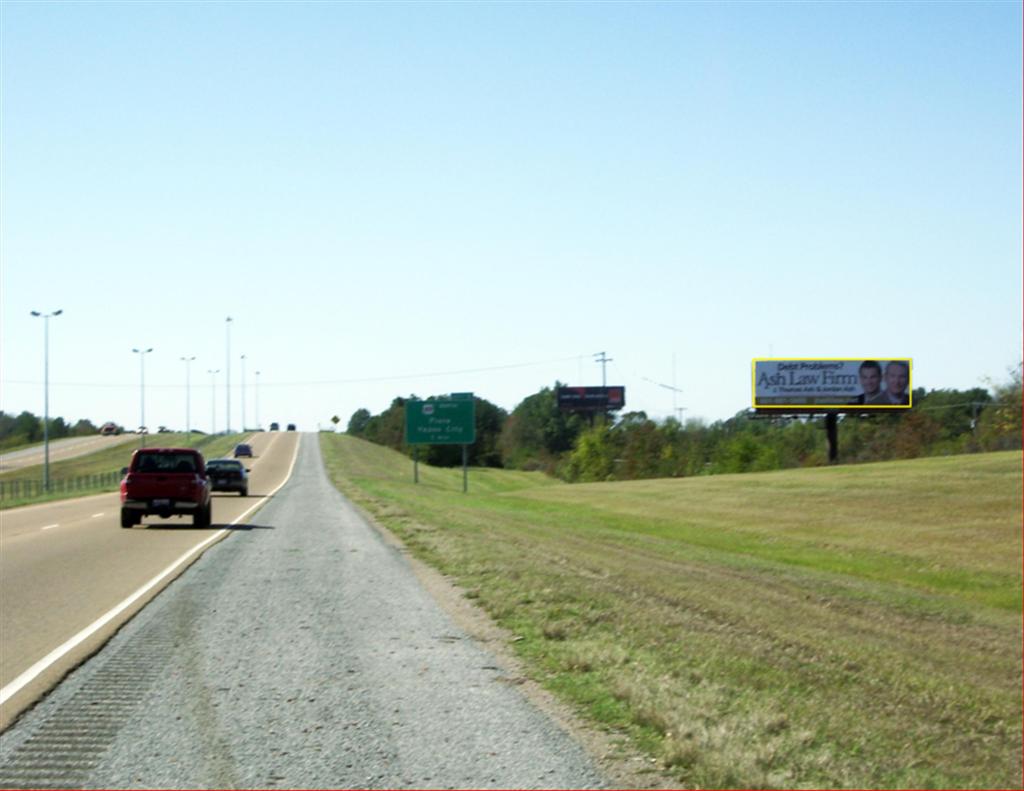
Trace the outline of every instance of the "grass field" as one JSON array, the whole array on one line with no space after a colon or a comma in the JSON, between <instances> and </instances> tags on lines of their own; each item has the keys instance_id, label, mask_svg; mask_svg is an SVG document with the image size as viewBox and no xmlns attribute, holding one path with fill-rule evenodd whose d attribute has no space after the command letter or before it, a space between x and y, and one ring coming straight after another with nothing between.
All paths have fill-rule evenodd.
<instances>
[{"instance_id":1,"label":"grass field","mask_svg":"<svg viewBox=\"0 0 1024 791\"><path fill-rule=\"evenodd\" d=\"M12 470L0 475L0 482L5 488L4 495L0 500L0 510L30 504L70 498L117 490L120 479L119 470L128 465L132 452L141 445L138 441L123 443L94 453L50 463L51 493L30 496L11 496L11 481L43 481L43 465ZM188 435L183 432L147 436L146 444L152 447L197 447L207 459L227 454L249 434L205 435L192 435L190 444Z\"/></svg>"},{"instance_id":2,"label":"grass field","mask_svg":"<svg viewBox=\"0 0 1024 791\"><path fill-rule=\"evenodd\" d=\"M818 787L1021 788L1021 455L1017 452L754 474L568 486L537 474L471 469L469 494L461 494L461 471L421 467L420 485L413 485L411 461L390 450L344 436L320 435L325 459L336 485L404 540L413 552L456 580L496 621L516 635L513 646L535 679L574 705L587 717L648 751L682 787Z\"/></svg>"}]
</instances>

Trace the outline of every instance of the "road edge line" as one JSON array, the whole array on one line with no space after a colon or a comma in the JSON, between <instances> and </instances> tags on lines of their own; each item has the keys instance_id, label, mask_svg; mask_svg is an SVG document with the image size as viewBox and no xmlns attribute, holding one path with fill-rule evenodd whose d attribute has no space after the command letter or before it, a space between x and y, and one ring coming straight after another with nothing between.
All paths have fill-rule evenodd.
<instances>
[{"instance_id":1,"label":"road edge line","mask_svg":"<svg viewBox=\"0 0 1024 791\"><path fill-rule=\"evenodd\" d=\"M292 461L285 479L273 490L223 528L190 550L116 606L32 665L0 689L0 705L4 704L61 658L101 629L130 607L191 558L214 542L224 537L231 532L228 528L237 524L255 510L260 507L286 485L291 478L296 463L301 442L301 437L296 446Z\"/></svg>"}]
</instances>

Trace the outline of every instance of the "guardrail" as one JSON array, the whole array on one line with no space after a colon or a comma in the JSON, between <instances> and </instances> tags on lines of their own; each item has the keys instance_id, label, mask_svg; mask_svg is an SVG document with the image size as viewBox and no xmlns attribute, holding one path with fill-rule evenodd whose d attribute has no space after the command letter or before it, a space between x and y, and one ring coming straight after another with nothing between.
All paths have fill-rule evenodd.
<instances>
[{"instance_id":1,"label":"guardrail","mask_svg":"<svg viewBox=\"0 0 1024 791\"><path fill-rule=\"evenodd\" d=\"M45 497L49 495L73 492L101 491L116 488L122 476L119 470L109 472L61 478L51 478L48 492L44 487L43 479L11 479L0 481L0 501L29 500Z\"/></svg>"}]
</instances>

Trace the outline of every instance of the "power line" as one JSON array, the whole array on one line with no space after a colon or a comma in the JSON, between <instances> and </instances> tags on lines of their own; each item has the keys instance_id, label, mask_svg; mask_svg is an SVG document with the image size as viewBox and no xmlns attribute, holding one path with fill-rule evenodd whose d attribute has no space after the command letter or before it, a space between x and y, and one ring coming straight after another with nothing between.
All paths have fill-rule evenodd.
<instances>
[{"instance_id":1,"label":"power line","mask_svg":"<svg viewBox=\"0 0 1024 791\"><path fill-rule=\"evenodd\" d=\"M471 374L540 366L576 360L577 354L570 357L556 358L545 360L468 369L410 374L330 380L319 380L272 382L261 380L261 387L324 386L393 381ZM102 383L68 382L55 383L51 382L51 386L64 386L106 388L119 388L132 387L135 385ZM38 385L42 382L29 380L6 380L7 384ZM151 385L150 387L181 389L182 385Z\"/></svg>"},{"instance_id":2,"label":"power line","mask_svg":"<svg viewBox=\"0 0 1024 791\"><path fill-rule=\"evenodd\" d=\"M600 363L602 367L602 386L606 386L607 381L606 376L606 364L613 361L613 358L607 357L605 350L592 355L596 361Z\"/></svg>"}]
</instances>

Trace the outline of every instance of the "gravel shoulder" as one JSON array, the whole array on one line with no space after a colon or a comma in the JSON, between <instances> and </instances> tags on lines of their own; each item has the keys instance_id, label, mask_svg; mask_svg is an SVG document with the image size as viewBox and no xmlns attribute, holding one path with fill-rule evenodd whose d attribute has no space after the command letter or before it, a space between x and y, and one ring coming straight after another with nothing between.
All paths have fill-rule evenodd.
<instances>
[{"instance_id":1,"label":"gravel shoulder","mask_svg":"<svg viewBox=\"0 0 1024 791\"><path fill-rule=\"evenodd\" d=\"M315 436L305 435L292 479L245 527L211 549L89 661L8 731L0 744L0 786L199 788L592 788L621 783L591 757L596 744L581 745L566 714L517 673L512 659L499 650L503 641L447 582L407 558L398 544L374 527L326 480Z\"/></svg>"}]
</instances>

